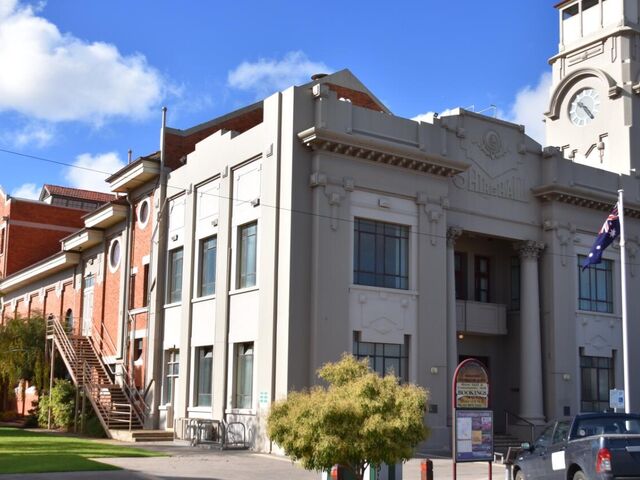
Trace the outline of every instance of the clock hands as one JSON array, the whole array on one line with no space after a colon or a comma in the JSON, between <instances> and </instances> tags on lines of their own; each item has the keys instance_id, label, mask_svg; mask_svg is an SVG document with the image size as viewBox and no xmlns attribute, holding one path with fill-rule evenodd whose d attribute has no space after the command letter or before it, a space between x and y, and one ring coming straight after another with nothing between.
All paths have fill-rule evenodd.
<instances>
[{"instance_id":1,"label":"clock hands","mask_svg":"<svg viewBox=\"0 0 640 480\"><path fill-rule=\"evenodd\" d=\"M593 119L595 118L593 114L590 110L583 102L579 101L576 104L584 110L591 119Z\"/></svg>"}]
</instances>

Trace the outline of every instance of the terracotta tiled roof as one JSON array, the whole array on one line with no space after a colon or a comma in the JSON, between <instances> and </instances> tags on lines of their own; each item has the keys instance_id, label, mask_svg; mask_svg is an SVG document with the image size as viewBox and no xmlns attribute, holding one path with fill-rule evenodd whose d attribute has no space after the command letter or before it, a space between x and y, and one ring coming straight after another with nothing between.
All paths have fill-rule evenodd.
<instances>
[{"instance_id":1,"label":"terracotta tiled roof","mask_svg":"<svg viewBox=\"0 0 640 480\"><path fill-rule=\"evenodd\" d=\"M41 199L45 198L44 191L45 189L49 195L56 195L61 196L105 203L112 201L117 197L112 194L87 190L61 186L46 184L43 187L43 194L41 194Z\"/></svg>"}]
</instances>

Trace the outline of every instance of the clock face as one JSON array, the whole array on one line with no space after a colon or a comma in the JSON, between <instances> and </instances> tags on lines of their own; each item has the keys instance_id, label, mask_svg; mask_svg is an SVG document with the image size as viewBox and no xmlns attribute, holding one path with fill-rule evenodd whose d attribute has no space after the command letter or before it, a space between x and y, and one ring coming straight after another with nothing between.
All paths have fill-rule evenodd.
<instances>
[{"instance_id":1,"label":"clock face","mask_svg":"<svg viewBox=\"0 0 640 480\"><path fill-rule=\"evenodd\" d=\"M572 123L578 126L583 126L591 123L596 117L600 109L600 97L598 92L592 88L584 88L576 93L571 100L569 106L569 116Z\"/></svg>"}]
</instances>

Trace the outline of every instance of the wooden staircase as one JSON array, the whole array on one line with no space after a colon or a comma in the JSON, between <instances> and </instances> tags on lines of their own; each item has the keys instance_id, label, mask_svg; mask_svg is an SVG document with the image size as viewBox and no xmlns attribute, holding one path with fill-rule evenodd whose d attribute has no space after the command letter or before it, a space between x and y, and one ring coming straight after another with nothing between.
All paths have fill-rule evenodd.
<instances>
[{"instance_id":1,"label":"wooden staircase","mask_svg":"<svg viewBox=\"0 0 640 480\"><path fill-rule=\"evenodd\" d=\"M96 345L115 351L115 347L103 337L69 336L58 320L52 316L47 319L47 338L51 340L60 354L76 387L82 390L90 402L109 438L114 438L113 430L139 430L143 428L147 407L142 396L138 392L128 381L129 377L123 365L117 367L117 371L111 371L103 362L97 350Z\"/></svg>"}]
</instances>

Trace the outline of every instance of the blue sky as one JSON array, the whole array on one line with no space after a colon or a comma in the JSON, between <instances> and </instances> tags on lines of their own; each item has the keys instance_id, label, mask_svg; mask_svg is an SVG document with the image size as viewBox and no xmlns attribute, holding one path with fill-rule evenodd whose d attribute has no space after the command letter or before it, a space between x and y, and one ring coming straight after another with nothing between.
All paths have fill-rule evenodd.
<instances>
[{"instance_id":1,"label":"blue sky","mask_svg":"<svg viewBox=\"0 0 640 480\"><path fill-rule=\"evenodd\" d=\"M112 173L126 162L129 147L136 157L158 149L161 106L169 107L168 125L184 129L248 104L288 85L306 83L311 73L336 71L348 67L397 115L411 118L460 106L483 110L495 104L499 117L525 124L530 135L543 142L541 115L545 108L550 68L546 60L557 51L557 15L552 2L536 0L506 0L445 2L430 0L396 2L326 1L318 3L246 1L218 2L201 0L71 1L27 2L15 0L0 0L0 150L7 150ZM0 151L0 184L7 193L27 197L36 196L43 182L87 188L106 188L101 178L81 169L36 160Z\"/></svg>"}]
</instances>

